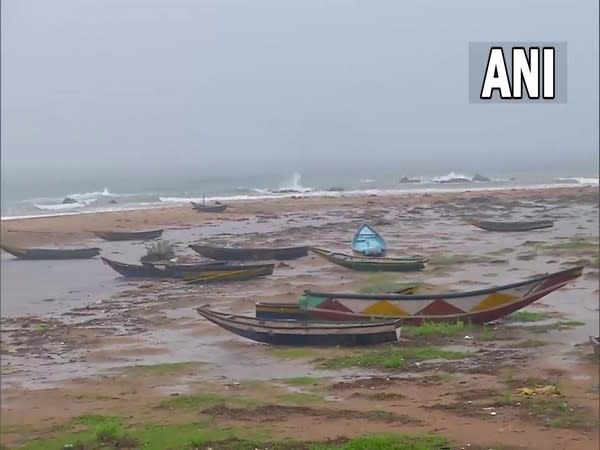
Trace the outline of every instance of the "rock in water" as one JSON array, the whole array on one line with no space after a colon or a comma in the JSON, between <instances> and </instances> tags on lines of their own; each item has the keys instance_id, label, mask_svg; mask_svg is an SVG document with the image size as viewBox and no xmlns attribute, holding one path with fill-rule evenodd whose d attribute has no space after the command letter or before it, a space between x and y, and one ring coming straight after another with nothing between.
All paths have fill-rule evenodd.
<instances>
[{"instance_id":1,"label":"rock in water","mask_svg":"<svg viewBox=\"0 0 600 450\"><path fill-rule=\"evenodd\" d=\"M491 180L490 178L483 176L479 174L475 174L474 178L473 176L473 181L480 182L490 182Z\"/></svg>"}]
</instances>

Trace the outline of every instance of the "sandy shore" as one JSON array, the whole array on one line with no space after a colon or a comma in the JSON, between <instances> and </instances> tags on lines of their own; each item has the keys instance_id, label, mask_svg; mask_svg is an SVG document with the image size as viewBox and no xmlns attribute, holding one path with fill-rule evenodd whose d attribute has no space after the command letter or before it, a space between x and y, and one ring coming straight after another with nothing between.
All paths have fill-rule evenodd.
<instances>
[{"instance_id":1,"label":"sandy shore","mask_svg":"<svg viewBox=\"0 0 600 450\"><path fill-rule=\"evenodd\" d=\"M424 272L396 275L357 273L330 264L312 255L277 266L273 276L247 282L193 286L170 280L131 281L119 277L98 260L52 262L20 261L2 253L2 385L1 444L7 448L61 448L78 440L97 442L98 430L110 423L131 438L131 448L150 442L145 448L198 448L268 448L266 443L292 439L298 443L286 448L309 448L305 441L345 440L370 433L433 434L449 442L445 448L566 449L598 448L599 395L598 362L593 356L587 337L598 332L599 284L598 251L598 188L556 189L417 194L399 196L283 199L236 203L224 214L202 214L185 207L2 221L2 241L22 245L91 245L101 247L103 256L134 263L145 251L143 242L112 243L99 240L89 230L165 228L164 238L174 243L180 256L195 256L186 244L197 240L225 244L278 246L308 244L347 252L353 231L363 220L372 223L387 238L391 255L422 254L432 260ZM193 308L204 302L223 310L253 314L255 301L297 301L304 289L337 290L387 289L397 282L423 281L438 289L466 290L516 281L538 273L555 271L573 265L585 265L583 277L528 307L525 316L480 327L457 327L430 334L407 333L397 345L365 349L286 349L257 345L232 335L200 319ZM554 228L528 233L492 234L464 224L464 217L555 220ZM399 353L403 362L392 367L354 364L364 355L388 355ZM428 359L416 357L423 348L446 356ZM521 394L543 386L555 386L532 397ZM160 424L165 435L152 430Z\"/></svg>"}]
</instances>

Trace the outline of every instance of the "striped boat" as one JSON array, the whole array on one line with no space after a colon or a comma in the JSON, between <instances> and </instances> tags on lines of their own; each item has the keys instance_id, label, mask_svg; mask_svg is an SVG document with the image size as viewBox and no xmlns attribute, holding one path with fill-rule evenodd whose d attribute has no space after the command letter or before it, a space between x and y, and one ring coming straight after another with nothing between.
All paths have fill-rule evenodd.
<instances>
[{"instance_id":1,"label":"striped boat","mask_svg":"<svg viewBox=\"0 0 600 450\"><path fill-rule=\"evenodd\" d=\"M266 302L257 302L255 305L255 314L258 319L267 320L287 319L304 320L311 320L306 310L306 309L301 308L300 304L296 303ZM406 286L395 292L396 294L411 295L418 291L421 285L420 283L407 283Z\"/></svg>"},{"instance_id":2,"label":"striped boat","mask_svg":"<svg viewBox=\"0 0 600 450\"><path fill-rule=\"evenodd\" d=\"M483 323L499 319L530 304L581 276L584 268L580 266L549 274L539 275L524 281L486 289L464 292L441 294L416 295L365 294L343 293L325 293L306 291L300 302L301 309L306 310L310 317L320 320L342 321L347 320L356 321L371 318L402 318L405 323L419 323L425 321L448 322L461 321L475 323Z\"/></svg>"},{"instance_id":3,"label":"striped boat","mask_svg":"<svg viewBox=\"0 0 600 450\"><path fill-rule=\"evenodd\" d=\"M293 320L262 320L252 317L228 314L212 310L205 306L197 308L197 312L209 321L220 327L245 338L258 342L275 345L296 346L357 346L372 345L399 340L401 331L399 320L375 321L368 321L364 323L338 323L304 322Z\"/></svg>"}]
</instances>

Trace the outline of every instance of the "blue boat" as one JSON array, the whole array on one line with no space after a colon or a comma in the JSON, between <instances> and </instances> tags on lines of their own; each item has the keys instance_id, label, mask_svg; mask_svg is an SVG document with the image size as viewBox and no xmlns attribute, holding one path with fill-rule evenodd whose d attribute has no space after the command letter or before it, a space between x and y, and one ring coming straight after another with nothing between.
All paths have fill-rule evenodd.
<instances>
[{"instance_id":1,"label":"blue boat","mask_svg":"<svg viewBox=\"0 0 600 450\"><path fill-rule=\"evenodd\" d=\"M366 224L362 224L354 236L352 242L352 248L355 253L365 256L382 256L385 254L387 247L385 240L370 226Z\"/></svg>"}]
</instances>

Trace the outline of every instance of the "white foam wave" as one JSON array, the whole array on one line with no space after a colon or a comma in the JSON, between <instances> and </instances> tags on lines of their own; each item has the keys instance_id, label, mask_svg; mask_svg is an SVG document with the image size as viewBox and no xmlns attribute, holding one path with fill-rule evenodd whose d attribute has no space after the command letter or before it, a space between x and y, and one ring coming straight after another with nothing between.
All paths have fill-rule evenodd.
<instances>
[{"instance_id":1,"label":"white foam wave","mask_svg":"<svg viewBox=\"0 0 600 450\"><path fill-rule=\"evenodd\" d=\"M599 177L563 177L561 178L557 178L553 181L560 183L578 184L587 185L599 185Z\"/></svg>"},{"instance_id":2,"label":"white foam wave","mask_svg":"<svg viewBox=\"0 0 600 450\"><path fill-rule=\"evenodd\" d=\"M281 184L278 189L270 191L275 193L279 192L292 191L301 193L310 192L314 190L309 187L301 186L301 177L302 179L301 173L295 172L290 179Z\"/></svg>"},{"instance_id":3,"label":"white foam wave","mask_svg":"<svg viewBox=\"0 0 600 450\"><path fill-rule=\"evenodd\" d=\"M452 171L446 175L435 177L432 178L431 181L439 183L447 182L452 180L463 179L467 181L472 181L473 176L466 175L461 173L457 173Z\"/></svg>"},{"instance_id":4,"label":"white foam wave","mask_svg":"<svg viewBox=\"0 0 600 450\"><path fill-rule=\"evenodd\" d=\"M87 206L86 203L76 202L78 203L56 204L34 204L33 206L37 209L44 210L57 211L70 210L80 208Z\"/></svg>"},{"instance_id":5,"label":"white foam wave","mask_svg":"<svg viewBox=\"0 0 600 450\"><path fill-rule=\"evenodd\" d=\"M374 179L370 178L363 178L358 181L362 184L369 184L374 182Z\"/></svg>"}]
</instances>

